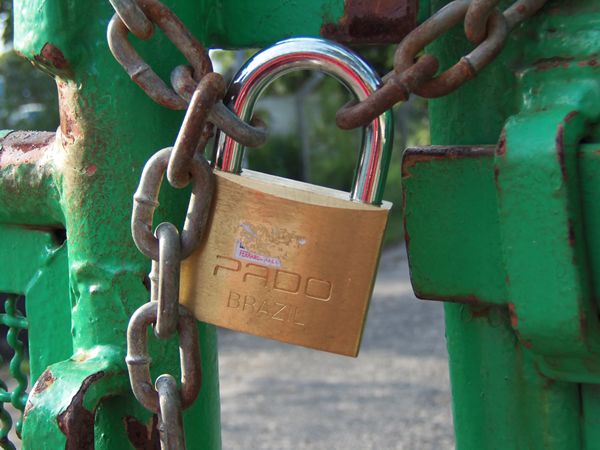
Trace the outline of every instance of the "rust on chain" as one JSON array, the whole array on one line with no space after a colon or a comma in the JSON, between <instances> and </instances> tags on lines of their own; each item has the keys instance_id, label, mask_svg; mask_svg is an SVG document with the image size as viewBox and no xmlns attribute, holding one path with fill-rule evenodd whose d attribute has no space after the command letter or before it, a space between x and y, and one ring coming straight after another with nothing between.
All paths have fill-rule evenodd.
<instances>
[{"instance_id":1,"label":"rust on chain","mask_svg":"<svg viewBox=\"0 0 600 450\"><path fill-rule=\"evenodd\" d=\"M181 110L187 108L187 103L169 87L164 82L141 57L128 40L129 30L118 14L115 14L109 24L107 37L110 49L116 59L123 67L134 82L139 86L156 102L167 108ZM158 0L143 0L139 4L146 16L161 29L185 57L193 68L194 79L198 82L203 76L212 71L212 65L208 54L202 45L172 11Z\"/></svg>"},{"instance_id":2,"label":"rust on chain","mask_svg":"<svg viewBox=\"0 0 600 450\"><path fill-rule=\"evenodd\" d=\"M154 330L157 337L161 339L169 339L176 332L178 322L177 318L179 299L179 285L181 258L181 245L178 231L175 225L165 222L158 225L155 234L159 242L158 281L158 287L153 289L157 296L158 310L156 323Z\"/></svg>"},{"instance_id":3,"label":"rust on chain","mask_svg":"<svg viewBox=\"0 0 600 450\"><path fill-rule=\"evenodd\" d=\"M183 428L182 409L180 395L176 380L172 375L165 374L158 377L155 384L155 387L159 395L160 410L159 417L159 428L161 448L166 449L172 449L185 450L186 446L185 441L185 436Z\"/></svg>"},{"instance_id":4,"label":"rust on chain","mask_svg":"<svg viewBox=\"0 0 600 450\"><path fill-rule=\"evenodd\" d=\"M411 92L429 99L449 94L474 77L498 55L504 46L508 33L516 24L537 12L547 0L519 0L503 13L496 8L497 0L455 0L446 5L427 20L409 33L397 48L394 60L394 71L386 76L384 86L359 104L344 106L338 113L336 120L341 128L353 128L364 125L398 101L405 100ZM436 77L426 77L422 71L415 71L415 66L428 55L417 58L426 46L465 19L465 29L470 39L478 44L475 49L463 57L453 66ZM413 71L411 88L401 77L408 71Z\"/></svg>"},{"instance_id":5,"label":"rust on chain","mask_svg":"<svg viewBox=\"0 0 600 450\"><path fill-rule=\"evenodd\" d=\"M154 413L159 413L159 396L152 383L150 372L151 359L148 349L148 327L156 323L158 311L158 306L156 302L150 302L141 306L133 315L130 320L127 332L127 354L126 361L129 373L130 381L134 395L145 408ZM189 407L197 398L201 385L201 365L198 332L195 318L191 314L188 309L178 304L179 316L177 329L179 337L181 376L181 404L183 409Z\"/></svg>"},{"instance_id":6,"label":"rust on chain","mask_svg":"<svg viewBox=\"0 0 600 450\"><path fill-rule=\"evenodd\" d=\"M226 134L236 141L247 147L254 148L262 146L265 142L267 137L266 127L262 121L254 116L249 124L243 121L231 110L224 105L221 98L218 100L210 111L208 117L208 121L212 123ZM195 91L198 83L192 78L193 70L187 66L177 66L173 71L171 75L171 82L176 92L184 99L189 102Z\"/></svg>"},{"instance_id":7,"label":"rust on chain","mask_svg":"<svg viewBox=\"0 0 600 450\"><path fill-rule=\"evenodd\" d=\"M490 16L501 0L473 0L465 16L464 26L465 34L471 43L476 44L480 44L485 39L487 28L487 23Z\"/></svg>"},{"instance_id":8,"label":"rust on chain","mask_svg":"<svg viewBox=\"0 0 600 450\"><path fill-rule=\"evenodd\" d=\"M522 21L532 16L536 13L543 7L547 0L519 0L507 9L504 13L509 29L513 28Z\"/></svg>"},{"instance_id":9,"label":"rust on chain","mask_svg":"<svg viewBox=\"0 0 600 450\"><path fill-rule=\"evenodd\" d=\"M410 67L414 62L416 55L420 53L427 45L431 43L461 21L464 17L471 0L455 0L445 6L437 12L409 34L400 44L395 52L394 61L394 72L400 73Z\"/></svg>"},{"instance_id":10,"label":"rust on chain","mask_svg":"<svg viewBox=\"0 0 600 450\"><path fill-rule=\"evenodd\" d=\"M94 427L95 411L89 411L84 405L84 399L85 395L92 384L104 376L104 372L100 371L87 377L82 383L80 388L73 398L70 404L57 418L58 425L60 429L66 436L66 450L94 450Z\"/></svg>"},{"instance_id":11,"label":"rust on chain","mask_svg":"<svg viewBox=\"0 0 600 450\"><path fill-rule=\"evenodd\" d=\"M0 168L16 165L27 164L33 164L39 161L43 156L46 150L52 146L56 137L56 133L52 132L22 131L13 131L0 140Z\"/></svg>"},{"instance_id":12,"label":"rust on chain","mask_svg":"<svg viewBox=\"0 0 600 450\"><path fill-rule=\"evenodd\" d=\"M154 24L148 19L135 0L109 0L118 15L132 33L139 39L146 40L150 38L154 31Z\"/></svg>"},{"instance_id":13,"label":"rust on chain","mask_svg":"<svg viewBox=\"0 0 600 450\"><path fill-rule=\"evenodd\" d=\"M191 176L190 171L191 161L196 152L198 144L204 132L209 114L216 102L224 96L226 87L223 77L216 73L209 73L198 83L191 100L171 154L167 169L167 178L171 185L177 188L183 188L189 184Z\"/></svg>"},{"instance_id":14,"label":"rust on chain","mask_svg":"<svg viewBox=\"0 0 600 450\"><path fill-rule=\"evenodd\" d=\"M455 90L463 84L476 76L479 71L493 60L502 49L506 40L508 31L507 23L502 13L494 9L488 22L489 27L488 34L484 41L467 55L463 57L454 65L436 77L416 87L414 91L417 95L428 98L433 98L446 95ZM417 54L428 44L462 20L468 9L469 2L461 0L449 4L446 11L438 16L433 22L437 27L426 27L422 33L411 34L399 47L395 56L395 72L401 73L411 67Z\"/></svg>"},{"instance_id":15,"label":"rust on chain","mask_svg":"<svg viewBox=\"0 0 600 450\"><path fill-rule=\"evenodd\" d=\"M158 206L158 197L163 178L171 153L172 148L166 148L153 155L145 165L138 188L134 196L134 202L131 225L134 242L140 251L149 258L158 261L159 257L159 248L158 241L152 232L152 227L154 212ZM203 156L197 155L191 161L190 170L192 174L192 192L181 237L181 258L184 259L191 254L202 240L212 201L215 183L211 168Z\"/></svg>"},{"instance_id":16,"label":"rust on chain","mask_svg":"<svg viewBox=\"0 0 600 450\"><path fill-rule=\"evenodd\" d=\"M409 95L415 88L434 76L438 68L438 62L436 58L430 55L425 55L407 70L399 74L393 73L387 78L382 86L363 101L359 102L351 102L341 108L336 114L336 123L339 128L344 129L353 129L361 126L365 126L375 118L399 102L408 100Z\"/></svg>"},{"instance_id":17,"label":"rust on chain","mask_svg":"<svg viewBox=\"0 0 600 450\"><path fill-rule=\"evenodd\" d=\"M123 420L128 439L132 446L137 450L160 450L160 445L158 427L158 419L156 414L154 414L147 425L141 422L134 417L126 416Z\"/></svg>"},{"instance_id":18,"label":"rust on chain","mask_svg":"<svg viewBox=\"0 0 600 450\"><path fill-rule=\"evenodd\" d=\"M416 27L416 21L418 5L418 0L380 0L376 2L369 0L344 0L344 15L335 23L325 23L321 28L320 33L323 37L345 43L393 43L398 42L409 32Z\"/></svg>"}]
</instances>

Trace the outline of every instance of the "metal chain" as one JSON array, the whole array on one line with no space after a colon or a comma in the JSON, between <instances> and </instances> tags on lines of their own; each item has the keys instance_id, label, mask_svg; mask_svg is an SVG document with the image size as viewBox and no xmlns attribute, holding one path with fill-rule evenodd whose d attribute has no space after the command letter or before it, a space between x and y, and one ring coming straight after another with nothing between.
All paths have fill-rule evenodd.
<instances>
[{"instance_id":1,"label":"metal chain","mask_svg":"<svg viewBox=\"0 0 600 450\"><path fill-rule=\"evenodd\" d=\"M500 0L455 0L445 6L408 34L397 48L394 61L394 70L384 77L384 84L369 97L358 103L352 102L341 108L336 115L336 124L343 129L351 129L367 125L379 115L399 102L406 101L411 93L428 98L440 97L449 94L473 78L497 56L503 48L510 30L534 14L545 4L547 0L519 0L502 13L496 8ZM470 41L478 46L468 54L462 57L455 65L436 76L439 64L434 56L427 54L416 58L427 46L464 19L465 33Z\"/></svg>"},{"instance_id":2,"label":"metal chain","mask_svg":"<svg viewBox=\"0 0 600 450\"><path fill-rule=\"evenodd\" d=\"M179 303L180 262L195 250L202 238L208 218L215 186L211 169L208 163L198 150L199 136L194 140L190 126L197 126L198 131L205 129L206 111L214 101L214 97L204 95L205 87L211 83L210 73L200 84L197 92L202 101L193 100L177 139L180 149L178 155L171 147L161 150L151 157L145 165L134 199L132 218L132 236L139 250L153 260L150 276L151 284L151 301L141 306L131 317L127 332L128 353L126 359L133 393L142 405L159 416L159 428L162 450L185 448L181 411L191 405L198 395L201 385L201 364L196 320L186 308ZM181 235L173 224L166 222L159 224L153 235L151 229L163 178L171 165L177 168L178 187L184 187L191 182L192 186L186 219ZM181 374L181 391L171 375L165 374L158 378L154 387L151 378L147 327L154 325L155 335L160 339L169 339L177 332L179 336ZM207 103L204 109L199 106L205 99Z\"/></svg>"},{"instance_id":3,"label":"metal chain","mask_svg":"<svg viewBox=\"0 0 600 450\"><path fill-rule=\"evenodd\" d=\"M107 38L111 52L133 81L144 90L149 97L157 103L170 109L180 110L187 109L192 94L177 94L193 92L206 75L212 72L212 64L206 50L177 16L166 6L158 0L110 0L116 12L108 26ZM152 36L155 23L186 58L191 67L184 73L190 77L183 81L179 78L183 73L181 68L177 68L172 75L178 82L181 89L175 90L167 85L143 59L127 39L130 32L140 39L147 40ZM208 120L234 139L247 147L259 147L266 141L266 132L264 128L243 122L239 117L225 107L221 101L224 94L214 79L221 76L214 73L212 86L216 100L208 111ZM184 83L186 88L181 88Z\"/></svg>"}]
</instances>

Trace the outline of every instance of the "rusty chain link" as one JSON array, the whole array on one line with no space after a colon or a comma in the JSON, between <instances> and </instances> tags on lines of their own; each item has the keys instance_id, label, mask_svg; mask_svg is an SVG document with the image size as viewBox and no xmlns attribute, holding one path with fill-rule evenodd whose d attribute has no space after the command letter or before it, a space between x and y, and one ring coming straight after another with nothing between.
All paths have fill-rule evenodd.
<instances>
[{"instance_id":1,"label":"rusty chain link","mask_svg":"<svg viewBox=\"0 0 600 450\"><path fill-rule=\"evenodd\" d=\"M256 118L252 118L250 124L240 120L238 116L230 109L224 105L222 99L219 99L210 111L208 117L208 121L212 123L218 128L222 130L233 139L247 147L259 147L265 142L267 135L265 124ZM196 88L196 84L193 78L193 69L188 66L178 66L171 72L171 82L175 91L183 98L190 102Z\"/></svg>"},{"instance_id":2,"label":"rusty chain link","mask_svg":"<svg viewBox=\"0 0 600 450\"><path fill-rule=\"evenodd\" d=\"M181 250L181 243L177 229L172 223L164 222L159 225L156 229L155 234L159 242L158 280L157 296L156 300L158 304L158 313L155 328L155 335L161 339L168 339L173 335L177 327L178 319L179 280L180 274Z\"/></svg>"},{"instance_id":3,"label":"rusty chain link","mask_svg":"<svg viewBox=\"0 0 600 450\"><path fill-rule=\"evenodd\" d=\"M518 24L533 15L544 5L547 0L519 0L502 13L496 8L500 0L456 0L449 3L408 34L397 48L394 60L394 70L384 77L384 83L377 91L361 102L351 102L340 109L336 116L336 124L343 129L351 129L366 125L395 104L407 100L411 92L429 99L449 94L473 78L497 56L503 48L509 32ZM477 47L472 51L463 57L453 66L437 76L438 62L434 56L428 54L418 57L424 48L461 21L464 20L465 33L467 37Z\"/></svg>"},{"instance_id":4,"label":"rusty chain link","mask_svg":"<svg viewBox=\"0 0 600 450\"><path fill-rule=\"evenodd\" d=\"M185 438L183 426L181 400L179 391L175 378L170 375L162 375L156 379L155 387L159 395L160 412L158 425L161 445L162 449L170 449L185 450Z\"/></svg>"},{"instance_id":5,"label":"rusty chain link","mask_svg":"<svg viewBox=\"0 0 600 450\"><path fill-rule=\"evenodd\" d=\"M190 181L189 168L203 134L206 132L205 128L209 113L217 101L218 97L222 97L225 93L226 86L222 77L215 73L209 73L199 82L191 99L183 122L174 145L167 169L167 178L171 185L177 188L184 188Z\"/></svg>"},{"instance_id":6,"label":"rusty chain link","mask_svg":"<svg viewBox=\"0 0 600 450\"><path fill-rule=\"evenodd\" d=\"M107 38L111 52L133 81L155 102L170 109L179 110L187 109L191 96L181 95L162 80L143 59L128 40L129 31L140 39L147 40L152 36L155 24L163 31L168 38L185 57L190 65L191 90L193 92L204 77L212 72L212 64L206 50L177 16L159 0L110 0L116 12L108 25ZM248 147L257 147L265 143L266 133L262 127L246 123L223 105L221 101L224 93L215 82L215 77L220 75L214 74L213 81L210 87L216 91L212 93L217 99L209 110L208 121L213 123L225 133L237 141ZM186 83L189 89L190 83Z\"/></svg>"},{"instance_id":7,"label":"rusty chain link","mask_svg":"<svg viewBox=\"0 0 600 450\"><path fill-rule=\"evenodd\" d=\"M158 205L158 197L164 174L170 159L172 148L167 148L158 152L149 159L143 171L138 188L134 196L134 206L132 214L132 233L134 241L144 255L153 260L159 261L159 242L152 232L152 227L154 212ZM203 236L204 227L208 216L214 188L214 182L211 169L205 159L197 154L190 162L188 169L191 173L192 179L192 194L190 200L183 230L181 234L181 259L187 258L195 249Z\"/></svg>"},{"instance_id":8,"label":"rusty chain link","mask_svg":"<svg viewBox=\"0 0 600 450\"><path fill-rule=\"evenodd\" d=\"M134 82L139 86L156 102L170 109L183 109L187 108L187 102L166 85L162 80L141 57L128 40L129 28L122 20L118 10L111 20L108 27L108 40L109 46L115 58L123 67ZM135 4L138 8L130 8L120 14L131 22L130 16L139 17L141 13L145 18L158 26L175 46L185 57L194 70L194 75L197 83L206 74L212 71L212 64L207 52L199 41L195 39L183 23L171 10L158 0L138 0ZM132 1L122 1L118 3L134 4Z\"/></svg>"},{"instance_id":9,"label":"rusty chain link","mask_svg":"<svg viewBox=\"0 0 600 450\"><path fill-rule=\"evenodd\" d=\"M158 316L158 302L148 302L141 306L131 317L127 332L128 349L126 358L132 390L136 398L145 408L154 413L160 414L160 405L159 394L153 384L150 373L151 357L148 350L148 327L156 323ZM185 409L193 403L199 394L201 383L201 368L199 342L196 320L186 307L179 305L177 328L179 339L181 374L181 387L180 392L181 408Z\"/></svg>"},{"instance_id":10,"label":"rusty chain link","mask_svg":"<svg viewBox=\"0 0 600 450\"><path fill-rule=\"evenodd\" d=\"M149 39L152 35L154 31L153 23L149 20L140 8L135 0L109 0L114 9L119 16L121 20L134 35L140 39L145 40Z\"/></svg>"}]
</instances>

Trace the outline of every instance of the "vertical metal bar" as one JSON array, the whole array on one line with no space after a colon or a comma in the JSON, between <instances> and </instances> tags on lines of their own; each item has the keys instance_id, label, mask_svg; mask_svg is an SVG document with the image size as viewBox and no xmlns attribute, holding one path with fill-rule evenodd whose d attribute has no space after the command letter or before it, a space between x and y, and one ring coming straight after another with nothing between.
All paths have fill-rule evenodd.
<instances>
[{"instance_id":1,"label":"vertical metal bar","mask_svg":"<svg viewBox=\"0 0 600 450\"><path fill-rule=\"evenodd\" d=\"M540 374L528 350L517 342L506 309L493 307L482 316L480 307L446 303L445 308L453 399L454 424L457 450L489 450L499 448L514 450L525 448L572 449L582 448L579 409L579 390L577 385L549 380ZM506 119L518 111L517 78L507 69L508 63L522 48L533 44L527 41L519 41L520 49L510 44L496 61L472 81L451 95L429 102L433 144L457 145L496 144ZM430 49L440 60L440 65L447 68L471 48L461 29L457 29L438 40ZM444 0L432 0L432 9L437 10L448 2Z\"/></svg>"},{"instance_id":2,"label":"vertical metal bar","mask_svg":"<svg viewBox=\"0 0 600 450\"><path fill-rule=\"evenodd\" d=\"M24 445L29 448L38 448L41 441L49 448L86 448L93 443L94 429L103 436L95 441L95 449L151 448L157 437L155 420L132 399L127 387L124 366L126 325L132 312L151 296L145 286L150 264L137 250L131 238L129 225L133 194L144 162L158 149L172 144L183 117L181 113L169 111L155 104L134 85L114 60L106 44L106 25L114 12L108 2L32 1L15 3L15 47L35 64L54 75L58 85L62 124L51 155L62 159L53 176L60 188L60 199L65 218L72 299L72 325L74 358L51 367L40 379L34 390L24 429ZM199 448L220 449L219 411L215 328L202 325L200 329L205 383L200 398L186 413L186 436ZM138 47L163 77L180 61L175 53L159 51L168 44L163 37L157 36ZM158 342L152 352L158 356L152 365L159 371L177 373L179 356L176 341L164 345ZM177 194L164 198L157 219L179 217L182 223L187 203L186 194ZM202 23L193 2L167 1L197 34Z\"/></svg>"}]
</instances>

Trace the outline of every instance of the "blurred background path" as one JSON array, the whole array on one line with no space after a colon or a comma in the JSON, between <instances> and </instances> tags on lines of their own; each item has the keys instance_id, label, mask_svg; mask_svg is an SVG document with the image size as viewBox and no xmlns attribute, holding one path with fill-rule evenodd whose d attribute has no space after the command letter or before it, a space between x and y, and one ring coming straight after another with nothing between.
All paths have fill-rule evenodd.
<instances>
[{"instance_id":1,"label":"blurred background path","mask_svg":"<svg viewBox=\"0 0 600 450\"><path fill-rule=\"evenodd\" d=\"M409 280L406 256L403 246L395 246L384 251L359 358L355 359L290 346L221 329L219 338L223 444L223 450L386 450L390 449L415 450L444 450L454 448L442 303L419 301L413 296Z\"/></svg>"}]
</instances>

